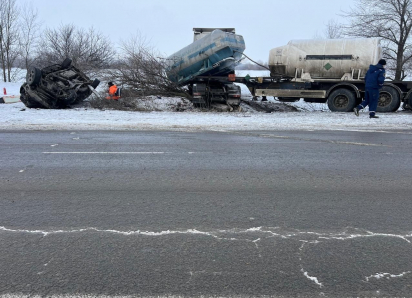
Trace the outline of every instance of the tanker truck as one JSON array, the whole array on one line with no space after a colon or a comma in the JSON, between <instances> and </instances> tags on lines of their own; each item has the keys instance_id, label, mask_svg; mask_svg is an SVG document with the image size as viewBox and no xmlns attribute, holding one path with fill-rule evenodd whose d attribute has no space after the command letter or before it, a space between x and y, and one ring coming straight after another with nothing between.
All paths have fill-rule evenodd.
<instances>
[{"instance_id":1,"label":"tanker truck","mask_svg":"<svg viewBox=\"0 0 412 298\"><path fill-rule=\"evenodd\" d=\"M298 101L301 97L305 102L326 103L331 111L338 112L349 112L362 101L365 89L364 78L370 64L376 64L382 57L382 49L379 38L360 38L356 39L308 40L293 40L284 46L273 48L269 53L269 61L270 77L252 78L248 76L244 78L236 78L236 81L246 83L253 96L276 96L280 101L289 102ZM412 108L412 82L402 81L386 81L380 93L377 112L394 112L403 104L403 108L408 109Z\"/></svg>"},{"instance_id":2,"label":"tanker truck","mask_svg":"<svg viewBox=\"0 0 412 298\"><path fill-rule=\"evenodd\" d=\"M205 105L210 106L211 103L218 102L236 106L240 104L240 87L234 84L233 81L236 66L242 58L242 54L245 49L245 43L242 36L236 34L234 28L193 28L194 34L193 43L173 54L166 59L167 63L166 73L169 79L180 86L188 86L189 93L192 97L192 102L196 105Z\"/></svg>"}]
</instances>

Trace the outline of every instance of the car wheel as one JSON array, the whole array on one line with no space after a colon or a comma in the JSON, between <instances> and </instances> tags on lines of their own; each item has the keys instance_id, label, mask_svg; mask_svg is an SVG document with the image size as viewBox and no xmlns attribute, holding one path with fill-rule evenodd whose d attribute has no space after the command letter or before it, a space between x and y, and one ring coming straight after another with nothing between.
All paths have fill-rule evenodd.
<instances>
[{"instance_id":1,"label":"car wheel","mask_svg":"<svg viewBox=\"0 0 412 298\"><path fill-rule=\"evenodd\" d=\"M20 99L27 108L42 108L42 105L40 104L32 98L25 92L24 88L21 88L20 93Z\"/></svg>"},{"instance_id":2,"label":"car wheel","mask_svg":"<svg viewBox=\"0 0 412 298\"><path fill-rule=\"evenodd\" d=\"M42 74L41 70L35 67L30 67L27 72L26 79L27 84L30 86L34 86L38 84L40 82Z\"/></svg>"},{"instance_id":3,"label":"car wheel","mask_svg":"<svg viewBox=\"0 0 412 298\"><path fill-rule=\"evenodd\" d=\"M347 89L341 88L334 90L329 96L327 100L327 102L329 109L333 112L349 112L353 110L353 109L356 105L356 98L355 93Z\"/></svg>"},{"instance_id":4,"label":"car wheel","mask_svg":"<svg viewBox=\"0 0 412 298\"><path fill-rule=\"evenodd\" d=\"M96 79L92 82L91 87L93 87L95 90L100 83L100 80Z\"/></svg>"}]
</instances>

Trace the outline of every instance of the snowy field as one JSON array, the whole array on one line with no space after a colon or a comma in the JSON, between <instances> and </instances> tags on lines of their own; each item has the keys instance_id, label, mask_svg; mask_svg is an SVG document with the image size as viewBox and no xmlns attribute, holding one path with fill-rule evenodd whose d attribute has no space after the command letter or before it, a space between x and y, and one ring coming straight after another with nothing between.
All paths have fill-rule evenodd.
<instances>
[{"instance_id":1,"label":"snowy field","mask_svg":"<svg viewBox=\"0 0 412 298\"><path fill-rule=\"evenodd\" d=\"M290 104L298 108L301 112L286 112L260 113L249 111L245 109L241 112L219 112L195 110L182 112L172 112L167 107L176 103L181 99L167 98L169 99L157 99L162 111L150 112L121 111L111 110L101 110L89 108L81 108L62 110L27 109L22 102L5 104L0 104L0 130L184 130L188 131L207 130L220 130L224 131L245 130L350 130L372 131L381 130L412 129L412 112L400 111L395 113L379 114L380 119L369 119L367 111L361 113L360 117L356 117L353 113L333 113L328 110L325 104L310 104L302 101ZM8 95L18 95L21 83L0 83L1 92L5 87ZM246 87L242 87L243 99L247 100L251 98ZM270 101L276 102L273 98L269 98Z\"/></svg>"}]
</instances>

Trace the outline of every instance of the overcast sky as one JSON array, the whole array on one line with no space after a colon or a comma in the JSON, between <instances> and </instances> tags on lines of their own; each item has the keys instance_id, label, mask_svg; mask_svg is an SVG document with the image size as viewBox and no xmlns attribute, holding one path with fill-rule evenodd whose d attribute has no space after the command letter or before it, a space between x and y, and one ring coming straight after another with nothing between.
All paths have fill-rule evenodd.
<instances>
[{"instance_id":1,"label":"overcast sky","mask_svg":"<svg viewBox=\"0 0 412 298\"><path fill-rule=\"evenodd\" d=\"M256 60L266 61L270 49L284 44L293 39L309 39L315 36L323 34L327 23L331 19L342 20L338 14L354 6L355 0L224 0L74 0L17 0L19 4L30 3L37 9L44 27L55 28L63 24L71 24L87 29L93 27L110 37L115 47L123 40L127 40L138 31L149 40L153 46L166 55L172 54L193 41L193 27L235 27L237 34L243 35L246 45L245 54Z\"/></svg>"}]
</instances>

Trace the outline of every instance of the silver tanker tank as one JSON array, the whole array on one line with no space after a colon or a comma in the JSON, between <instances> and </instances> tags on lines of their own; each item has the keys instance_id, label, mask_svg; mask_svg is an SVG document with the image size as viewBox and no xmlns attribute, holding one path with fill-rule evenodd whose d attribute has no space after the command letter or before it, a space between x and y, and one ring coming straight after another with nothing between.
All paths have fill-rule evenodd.
<instances>
[{"instance_id":1,"label":"silver tanker tank","mask_svg":"<svg viewBox=\"0 0 412 298\"><path fill-rule=\"evenodd\" d=\"M235 67L240 59L245 48L245 43L242 35L236 35L233 28L220 29L206 28L194 28L194 42L168 57L166 61L168 65L166 71L168 78L174 82L183 85L189 82L197 76L223 76L233 72Z\"/></svg>"},{"instance_id":2,"label":"silver tanker tank","mask_svg":"<svg viewBox=\"0 0 412 298\"><path fill-rule=\"evenodd\" d=\"M309 80L318 79L331 79L354 80L363 78L370 65L375 64L382 58L382 49L379 38L359 38L357 39L294 40L292 40L286 45L272 49L269 54L269 65L271 72L271 76L278 76Z\"/></svg>"}]
</instances>

